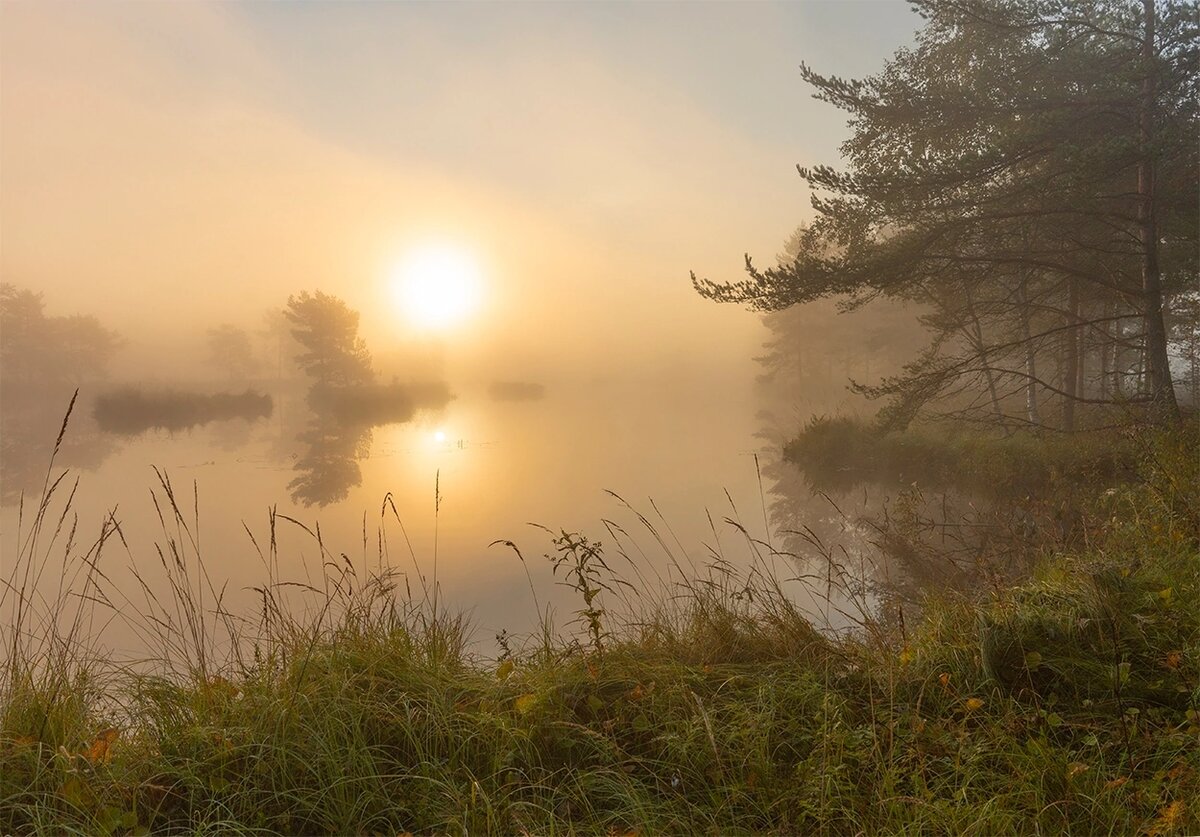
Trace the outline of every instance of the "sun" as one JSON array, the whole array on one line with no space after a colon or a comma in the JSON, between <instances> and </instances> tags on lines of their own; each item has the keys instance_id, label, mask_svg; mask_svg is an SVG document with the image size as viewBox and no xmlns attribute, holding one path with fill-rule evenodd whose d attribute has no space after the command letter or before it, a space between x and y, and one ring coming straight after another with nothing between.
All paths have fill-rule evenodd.
<instances>
[{"instance_id":1,"label":"sun","mask_svg":"<svg viewBox=\"0 0 1200 837\"><path fill-rule=\"evenodd\" d=\"M481 289L481 274L477 262L465 248L449 245L429 245L410 252L397 267L392 280L392 290L399 309L412 326L425 331L443 331L461 323L478 307Z\"/></svg>"}]
</instances>

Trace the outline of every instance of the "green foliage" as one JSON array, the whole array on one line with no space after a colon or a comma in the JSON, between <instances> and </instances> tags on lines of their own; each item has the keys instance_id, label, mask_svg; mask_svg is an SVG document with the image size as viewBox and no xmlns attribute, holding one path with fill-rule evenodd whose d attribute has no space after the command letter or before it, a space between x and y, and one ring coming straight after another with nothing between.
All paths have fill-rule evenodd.
<instances>
[{"instance_id":1,"label":"green foliage","mask_svg":"<svg viewBox=\"0 0 1200 837\"><path fill-rule=\"evenodd\" d=\"M603 551L601 542L591 542L585 535L563 532L552 540L557 554L546 556L551 563L556 577L562 569L564 578L562 583L574 590L582 599L582 607L577 613L578 621L585 626L591 649L597 654L603 654L605 640L610 636L604 625L605 612L597 600L602 591L613 592L612 584L621 583L614 575L603 557Z\"/></svg>"},{"instance_id":2,"label":"green foliage","mask_svg":"<svg viewBox=\"0 0 1200 837\"><path fill-rule=\"evenodd\" d=\"M1001 4L987 0L914 0L924 22L914 45L897 51L879 73L854 81L800 69L816 96L846 112L852 133L842 147L843 166L807 165L799 167L811 190L815 220L793 240L787 263L763 269L746 260L747 279L726 284L692 277L696 291L708 298L772 312L823 299L903 299L920 304L932 342L901 371L857 391L888 399L899 426L936 403L940 410L1012 425L1044 423L1037 401L1053 401L1064 429L1073 429L1076 405L1143 400L1175 405L1167 343L1172 321L1186 323L1196 277L1198 187L1196 86L1200 73L1196 4L1190 0L1151 3L1128 0L1034 0Z\"/></svg>"},{"instance_id":3,"label":"green foliage","mask_svg":"<svg viewBox=\"0 0 1200 837\"><path fill-rule=\"evenodd\" d=\"M1003 436L976 429L943 424L920 426L902 431L890 431L846 417L820 417L810 420L801 433L784 447L784 458L800 466L813 487L825 490L845 490L864 483L905 484L916 482L930 488L954 487L994 497L1020 498L1062 496L1070 492L1114 485L1133 477L1140 454L1138 444L1127 432L1109 431L1075 436L1016 433Z\"/></svg>"}]
</instances>

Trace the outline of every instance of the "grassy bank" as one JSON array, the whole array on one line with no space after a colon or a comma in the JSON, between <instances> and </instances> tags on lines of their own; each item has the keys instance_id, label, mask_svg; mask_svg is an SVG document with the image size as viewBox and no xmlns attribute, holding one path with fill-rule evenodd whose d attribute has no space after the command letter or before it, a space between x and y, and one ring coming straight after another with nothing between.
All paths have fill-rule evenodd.
<instances>
[{"instance_id":1,"label":"grassy bank","mask_svg":"<svg viewBox=\"0 0 1200 837\"><path fill-rule=\"evenodd\" d=\"M502 638L500 660L475 659L463 620L438 608L433 590L407 590L397 576L373 575L331 555L323 589L306 609L284 609L277 586L262 588L263 612L238 619L202 602L192 583L185 525L165 546L166 565L177 564L175 600L151 614L164 650L154 666L118 666L95 652L65 607L47 629L8 636L0 720L0 833L161 833L827 834L1182 833L1200 830L1200 486L1194 433L1142 436L1135 479L1090 498L1085 548L1045 556L1028 582L980 601L929 601L919 624L893 626L869 620L852 636L835 636L815 630L792 603L791 584L768 573L764 561L743 574L718 561L701 578L663 592L630 591L610 572L612 552L575 533L559 534L552 559L580 598L573 622L519 640ZM93 563L82 575L83 592L104 588ZM9 578L6 608L23 587L17 573ZM223 652L217 635L239 638Z\"/></svg>"},{"instance_id":2,"label":"grassy bank","mask_svg":"<svg viewBox=\"0 0 1200 837\"><path fill-rule=\"evenodd\" d=\"M917 481L933 489L954 488L986 496L1057 496L1108 487L1135 479L1139 463L1148 453L1145 433L1116 429L1077 434L1038 433L1025 431L1003 435L981 431L974 427L942 423L901 431L887 431L847 417L824 417L811 420L798 436L784 447L785 458L801 467L814 487L824 490L848 490L864 483L907 484Z\"/></svg>"}]
</instances>

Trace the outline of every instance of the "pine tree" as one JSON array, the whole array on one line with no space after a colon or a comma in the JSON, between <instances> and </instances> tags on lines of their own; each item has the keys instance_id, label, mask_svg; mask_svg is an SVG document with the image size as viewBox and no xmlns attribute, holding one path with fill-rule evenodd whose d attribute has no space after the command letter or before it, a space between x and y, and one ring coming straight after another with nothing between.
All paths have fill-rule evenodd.
<instances>
[{"instance_id":1,"label":"pine tree","mask_svg":"<svg viewBox=\"0 0 1200 837\"><path fill-rule=\"evenodd\" d=\"M1038 421L1038 396L1056 399L1064 427L1073 427L1075 404L1123 399L1152 401L1166 415L1175 411L1165 326L1172 305L1195 284L1197 240L1197 31L1195 3L1112 0L918 0L913 4L926 21L913 49L900 50L877 76L849 81L802 69L816 96L849 112L852 135L842 148L846 168L800 167L818 213L790 264L759 271L747 256L748 280L724 285L692 277L701 295L770 310L837 294L867 300L883 294L931 305L931 347L906 370L869 394L892 396L892 418L902 423L936 398L1002 415L1010 403L1021 403L1007 415ZM1125 389L1113 393L1102 357L1118 357ZM1140 390L1130 386L1134 366L1146 370Z\"/></svg>"},{"instance_id":2,"label":"pine tree","mask_svg":"<svg viewBox=\"0 0 1200 837\"><path fill-rule=\"evenodd\" d=\"M315 379L315 384L329 386L349 386L370 383L374 379L370 355L363 340L358 334L359 314L351 309L339 298L318 291L313 295L303 292L297 296L290 296L284 313L292 327L292 334L301 349L296 358L297 364Z\"/></svg>"}]
</instances>

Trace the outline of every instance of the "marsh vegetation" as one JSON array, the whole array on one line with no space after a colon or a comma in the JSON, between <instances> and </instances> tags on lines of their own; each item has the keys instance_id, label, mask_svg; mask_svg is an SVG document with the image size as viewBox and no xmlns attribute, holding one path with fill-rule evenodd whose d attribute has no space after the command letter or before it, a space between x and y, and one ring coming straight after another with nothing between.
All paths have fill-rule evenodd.
<instances>
[{"instance_id":1,"label":"marsh vegetation","mask_svg":"<svg viewBox=\"0 0 1200 837\"><path fill-rule=\"evenodd\" d=\"M93 410L94 417L101 430L119 435L136 435L151 429L174 431L186 430L216 421L227 421L234 419L253 421L271 417L273 405L271 396L249 390L242 393L220 393L208 394L177 392L145 392L133 389L125 389L97 396Z\"/></svg>"}]
</instances>

